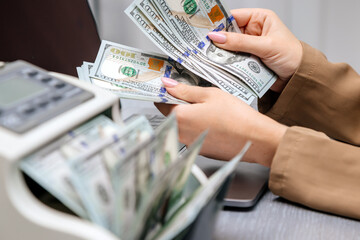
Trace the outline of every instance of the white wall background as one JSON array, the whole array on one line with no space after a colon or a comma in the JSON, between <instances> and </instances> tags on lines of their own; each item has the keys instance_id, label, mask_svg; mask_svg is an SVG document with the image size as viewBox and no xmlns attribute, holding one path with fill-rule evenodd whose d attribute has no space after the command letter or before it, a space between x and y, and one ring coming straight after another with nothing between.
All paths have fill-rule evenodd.
<instances>
[{"instance_id":1,"label":"white wall background","mask_svg":"<svg viewBox=\"0 0 360 240\"><path fill-rule=\"evenodd\" d=\"M330 61L337 62L347 62L360 73L360 0L346 0L342 1L334 0L304 0L300 1L296 0L223 0L231 9L248 7L251 8L266 8L271 9L277 13L283 21L298 38L323 51L328 57ZM130 4L134 0L88 0L95 12L101 38L127 45L135 47L159 52L159 51L123 12Z\"/></svg>"}]
</instances>

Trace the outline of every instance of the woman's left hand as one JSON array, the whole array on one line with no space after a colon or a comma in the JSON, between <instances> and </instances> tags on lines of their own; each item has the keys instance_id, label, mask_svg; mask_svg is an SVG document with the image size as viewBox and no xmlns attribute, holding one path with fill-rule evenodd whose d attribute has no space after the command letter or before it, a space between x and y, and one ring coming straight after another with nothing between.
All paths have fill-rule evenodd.
<instances>
[{"instance_id":1,"label":"woman's left hand","mask_svg":"<svg viewBox=\"0 0 360 240\"><path fill-rule=\"evenodd\" d=\"M256 111L237 98L216 88L207 88L191 86L180 84L174 80L163 77L163 82L168 92L175 97L191 103L188 105L177 105L155 104L158 109L165 115L175 111L179 128L179 141L189 146L200 133L208 129L209 131L201 151L202 155L216 159L229 160L239 153L247 140L252 141L253 145L244 157L244 161L255 162L269 167L275 154L277 148L287 128L266 116Z\"/></svg>"}]
</instances>

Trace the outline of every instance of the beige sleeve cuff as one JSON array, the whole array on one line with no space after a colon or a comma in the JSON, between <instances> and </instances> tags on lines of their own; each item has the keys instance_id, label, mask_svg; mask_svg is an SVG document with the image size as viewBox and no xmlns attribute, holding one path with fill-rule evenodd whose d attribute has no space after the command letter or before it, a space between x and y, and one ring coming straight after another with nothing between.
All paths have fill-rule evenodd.
<instances>
[{"instance_id":1,"label":"beige sleeve cuff","mask_svg":"<svg viewBox=\"0 0 360 240\"><path fill-rule=\"evenodd\" d=\"M275 194L290 200L318 210L329 212L354 218L360 219L360 148L358 147L335 141L328 138L325 134L308 129L299 127L290 127L287 131L279 146L272 163L270 175L269 186L270 190Z\"/></svg>"},{"instance_id":2,"label":"beige sleeve cuff","mask_svg":"<svg viewBox=\"0 0 360 240\"><path fill-rule=\"evenodd\" d=\"M292 116L293 108L297 101L298 96L300 95L308 79L312 79L319 67L320 62L327 58L320 52L302 41L303 55L301 63L299 67L293 76L290 80L275 104L267 114L269 116L276 120L288 125L297 125L297 120L296 116Z\"/></svg>"}]
</instances>

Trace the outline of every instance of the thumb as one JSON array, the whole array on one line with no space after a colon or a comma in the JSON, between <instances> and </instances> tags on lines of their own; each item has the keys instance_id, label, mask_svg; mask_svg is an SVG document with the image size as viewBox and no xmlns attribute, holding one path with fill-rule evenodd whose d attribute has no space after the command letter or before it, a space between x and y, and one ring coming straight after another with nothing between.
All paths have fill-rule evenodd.
<instances>
[{"instance_id":1,"label":"thumb","mask_svg":"<svg viewBox=\"0 0 360 240\"><path fill-rule=\"evenodd\" d=\"M191 86L184 84L182 84L172 79L163 77L165 78L162 78L162 81L165 87L168 92L169 93L176 98L183 100L190 103L199 103L203 102L206 96L206 89L196 86Z\"/></svg>"},{"instance_id":2,"label":"thumb","mask_svg":"<svg viewBox=\"0 0 360 240\"><path fill-rule=\"evenodd\" d=\"M250 35L246 34L237 33L229 32L209 32L208 36L214 43L218 47L227 50L232 51L236 51L249 53L257 56L264 59L266 52L272 48L269 42L267 37Z\"/></svg>"}]
</instances>

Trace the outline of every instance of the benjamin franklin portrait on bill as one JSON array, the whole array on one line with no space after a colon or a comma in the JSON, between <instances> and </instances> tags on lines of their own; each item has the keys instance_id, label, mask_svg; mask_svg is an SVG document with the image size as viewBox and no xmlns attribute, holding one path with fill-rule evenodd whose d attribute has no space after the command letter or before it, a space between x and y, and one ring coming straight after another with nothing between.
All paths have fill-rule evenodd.
<instances>
[{"instance_id":1,"label":"benjamin franklin portrait on bill","mask_svg":"<svg viewBox=\"0 0 360 240\"><path fill-rule=\"evenodd\" d=\"M240 53L232 52L216 47L212 42L206 52L207 57L211 60L219 64L225 65L229 65L234 63L237 62L241 62L249 58L251 54L245 53Z\"/></svg>"}]
</instances>

